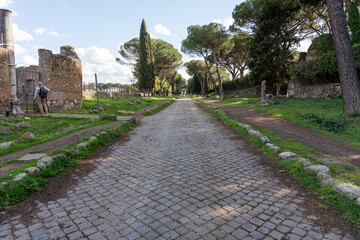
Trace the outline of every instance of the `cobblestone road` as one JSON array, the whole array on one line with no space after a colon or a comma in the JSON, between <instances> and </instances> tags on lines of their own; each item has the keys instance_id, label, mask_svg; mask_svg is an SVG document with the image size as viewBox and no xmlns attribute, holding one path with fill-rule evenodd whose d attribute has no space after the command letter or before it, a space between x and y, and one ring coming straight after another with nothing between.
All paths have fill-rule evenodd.
<instances>
[{"instance_id":1,"label":"cobblestone road","mask_svg":"<svg viewBox=\"0 0 360 240\"><path fill-rule=\"evenodd\" d=\"M314 225L314 221L320 217L311 214L302 204L305 195L291 188L269 173L267 168L259 162L259 157L247 152L242 141L235 139L201 113L190 99L180 99L171 106L155 115L143 119L142 124L132 131L129 141L112 145L109 154L96 164L96 168L89 174L81 179L61 198L54 201L38 203L38 207L31 212L31 223L23 221L24 216L20 215L2 221L0 225L0 239L6 239L333 239L356 239L335 229L326 232L319 226Z\"/></svg>"}]
</instances>

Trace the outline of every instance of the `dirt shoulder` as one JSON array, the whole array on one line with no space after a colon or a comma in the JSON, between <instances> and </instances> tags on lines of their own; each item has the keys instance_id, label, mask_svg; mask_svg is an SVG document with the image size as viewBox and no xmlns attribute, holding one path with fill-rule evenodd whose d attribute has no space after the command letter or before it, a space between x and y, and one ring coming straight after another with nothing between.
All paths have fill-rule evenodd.
<instances>
[{"instance_id":1,"label":"dirt shoulder","mask_svg":"<svg viewBox=\"0 0 360 240\"><path fill-rule=\"evenodd\" d=\"M339 159L348 161L351 163L360 167L360 151L352 147L345 143L311 129L304 127L272 114L267 113L260 111L249 111L248 109L241 107L237 107L215 103L211 103L224 110L229 117L256 127L271 129L279 133L294 139L306 145L323 151L323 152Z\"/></svg>"}]
</instances>

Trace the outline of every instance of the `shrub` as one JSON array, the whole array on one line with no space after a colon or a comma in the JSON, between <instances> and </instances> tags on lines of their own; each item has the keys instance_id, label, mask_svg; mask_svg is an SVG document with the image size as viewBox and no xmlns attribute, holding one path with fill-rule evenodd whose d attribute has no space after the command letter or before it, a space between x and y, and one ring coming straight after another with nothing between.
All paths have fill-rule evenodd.
<instances>
[{"instance_id":1,"label":"shrub","mask_svg":"<svg viewBox=\"0 0 360 240\"><path fill-rule=\"evenodd\" d=\"M311 61L307 62L302 62L293 67L293 77L296 81L301 83L303 85L310 85L332 83L339 83L339 78L337 65L336 56L334 52L328 52L317 58ZM360 73L360 44L353 45L354 54L359 75Z\"/></svg>"},{"instance_id":2,"label":"shrub","mask_svg":"<svg viewBox=\"0 0 360 240\"><path fill-rule=\"evenodd\" d=\"M249 75L245 75L244 77L237 78L230 81L223 82L223 88L225 91L230 90L239 90L249 88L255 85L256 83L252 81Z\"/></svg>"}]
</instances>

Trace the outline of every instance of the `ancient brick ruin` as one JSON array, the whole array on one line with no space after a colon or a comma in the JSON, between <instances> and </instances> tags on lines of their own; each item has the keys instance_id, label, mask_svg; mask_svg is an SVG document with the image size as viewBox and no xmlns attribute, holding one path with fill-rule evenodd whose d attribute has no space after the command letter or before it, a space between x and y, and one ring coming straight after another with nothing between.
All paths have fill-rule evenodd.
<instances>
[{"instance_id":1,"label":"ancient brick ruin","mask_svg":"<svg viewBox=\"0 0 360 240\"><path fill-rule=\"evenodd\" d=\"M4 48L0 48L0 115L8 115L11 113L10 92L10 86L9 67L8 50Z\"/></svg>"},{"instance_id":2,"label":"ancient brick ruin","mask_svg":"<svg viewBox=\"0 0 360 240\"><path fill-rule=\"evenodd\" d=\"M60 54L53 54L51 50L41 49L38 50L39 58L39 66L19 67L15 69L14 41L13 40L11 16L12 12L10 10L0 9L0 116L14 116L23 115L26 107L26 111L34 109L33 99L36 86L38 81L40 81L52 90L48 95L48 104L50 111L59 110L67 110L81 107L82 99L82 70L81 61L72 46L64 46L60 48Z\"/></svg>"},{"instance_id":3,"label":"ancient brick ruin","mask_svg":"<svg viewBox=\"0 0 360 240\"><path fill-rule=\"evenodd\" d=\"M39 58L39 66L20 67L16 69L18 86L18 96L22 103L26 102L26 97L28 102L32 102L33 96L35 90L36 84L39 80L48 87L51 91L48 96L48 104L51 111L56 110L68 110L81 107L82 99L82 72L81 61L72 46L64 46L60 48L60 54L53 54L51 50L41 49L38 50ZM28 96L23 96L24 92Z\"/></svg>"}]
</instances>

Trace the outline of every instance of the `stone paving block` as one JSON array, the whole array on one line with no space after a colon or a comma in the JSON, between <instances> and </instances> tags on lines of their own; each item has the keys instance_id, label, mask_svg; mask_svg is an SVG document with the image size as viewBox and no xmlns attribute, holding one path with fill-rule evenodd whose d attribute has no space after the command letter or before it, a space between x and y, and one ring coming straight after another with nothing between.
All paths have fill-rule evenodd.
<instances>
[{"instance_id":1,"label":"stone paving block","mask_svg":"<svg viewBox=\"0 0 360 240\"><path fill-rule=\"evenodd\" d=\"M272 174L269 168L261 163L261 158L246 149L247 144L237 138L232 138L233 134L219 127L200 112L193 102L181 99L157 114L144 118L141 125L133 129L127 141L115 142L104 155L94 160L94 169L84 176L78 176L65 195L47 202L38 202L36 207L26 213L32 222L23 221L22 215L11 217L0 223L0 238L16 235L25 239L27 235L32 239L193 239L294 239L300 238L316 239L336 237L352 239L357 238L329 229L323 233L313 221L323 216L313 215L303 204L307 199L301 192L297 191Z\"/></svg>"},{"instance_id":2,"label":"stone paving block","mask_svg":"<svg viewBox=\"0 0 360 240\"><path fill-rule=\"evenodd\" d=\"M36 159L39 159L46 156L48 154L39 153L35 153L37 154L26 154L18 159L19 160L24 161L28 161Z\"/></svg>"}]
</instances>

